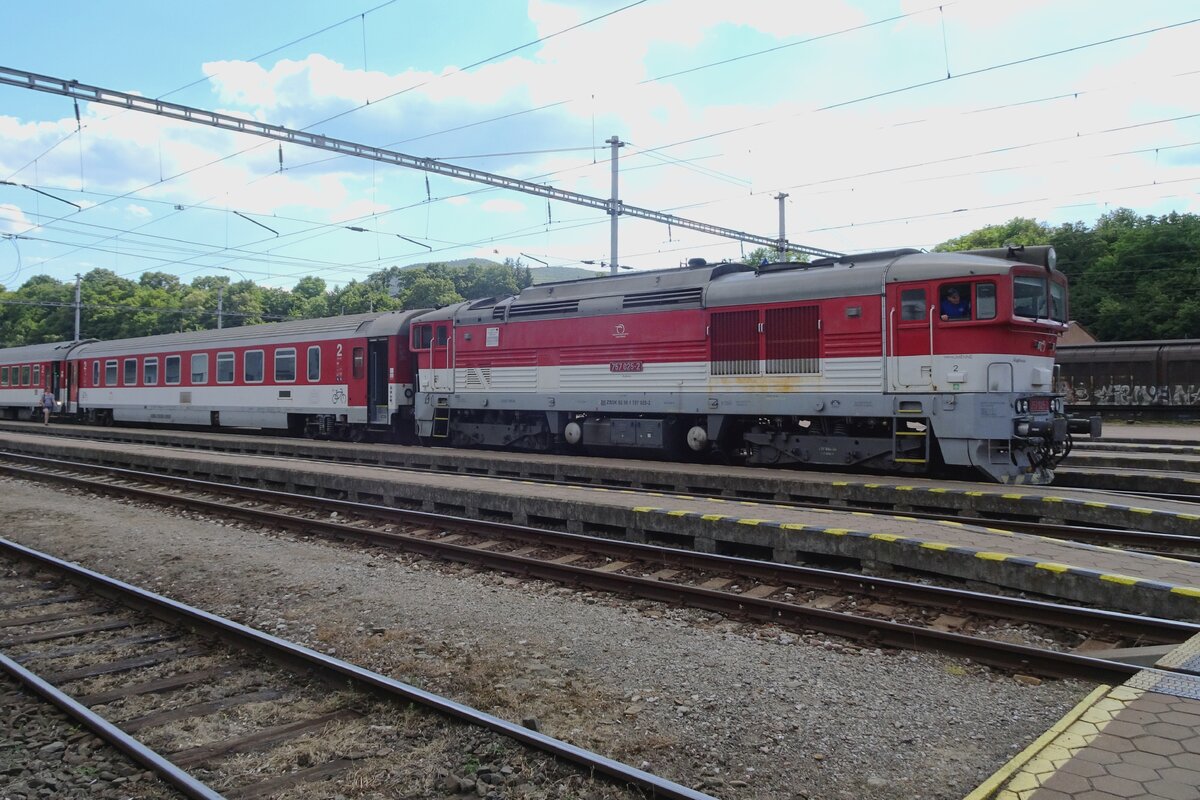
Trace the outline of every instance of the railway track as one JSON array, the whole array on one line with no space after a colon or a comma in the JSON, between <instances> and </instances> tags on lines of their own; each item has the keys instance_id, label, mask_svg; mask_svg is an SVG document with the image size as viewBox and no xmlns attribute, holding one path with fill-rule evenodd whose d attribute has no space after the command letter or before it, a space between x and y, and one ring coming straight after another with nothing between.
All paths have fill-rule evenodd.
<instances>
[{"instance_id":1,"label":"railway track","mask_svg":"<svg viewBox=\"0 0 1200 800\"><path fill-rule=\"evenodd\" d=\"M522 745L535 755L520 764L531 770L571 772L564 787L578 790L594 775L656 797L702 800L707 795L425 691L60 560L1 538L0 667L191 799L326 796L348 792L349 781L359 790L401 791L431 780L431 758L460 773L462 750L435 744L483 730L512 746ZM476 769L471 783L502 784L502 773ZM577 764L581 771L551 764L555 760Z\"/></svg>"},{"instance_id":2,"label":"railway track","mask_svg":"<svg viewBox=\"0 0 1200 800\"><path fill-rule=\"evenodd\" d=\"M1200 630L1199 625L847 573L700 553L520 526L134 471L58 463L23 456L19 466L9 460L0 465L9 474L187 508L225 518L409 552L425 558L472 564L518 575L704 609L727 615L853 638L880 646L929 649L1020 672L1114 682L1138 671L1134 666L1066 651L1090 635L1118 647L1180 642ZM1056 631L1064 643L1060 649L1033 647L986 637L986 631L1003 628L1012 621Z\"/></svg>"}]
</instances>

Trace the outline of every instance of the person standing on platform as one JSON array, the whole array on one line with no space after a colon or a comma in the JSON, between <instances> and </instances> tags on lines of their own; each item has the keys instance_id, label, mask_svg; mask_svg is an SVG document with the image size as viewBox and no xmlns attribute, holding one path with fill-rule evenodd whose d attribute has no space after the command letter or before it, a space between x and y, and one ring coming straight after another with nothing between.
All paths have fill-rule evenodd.
<instances>
[{"instance_id":1,"label":"person standing on platform","mask_svg":"<svg viewBox=\"0 0 1200 800\"><path fill-rule=\"evenodd\" d=\"M43 414L44 425L48 425L51 414L55 408L56 402L53 392L48 386L42 395L41 402Z\"/></svg>"}]
</instances>

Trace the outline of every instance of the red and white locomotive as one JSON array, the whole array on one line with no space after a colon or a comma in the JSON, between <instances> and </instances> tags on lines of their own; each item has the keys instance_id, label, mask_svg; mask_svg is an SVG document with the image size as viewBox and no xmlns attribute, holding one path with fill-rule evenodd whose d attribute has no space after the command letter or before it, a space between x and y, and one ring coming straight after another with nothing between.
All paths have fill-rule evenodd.
<instances>
[{"instance_id":1,"label":"red and white locomotive","mask_svg":"<svg viewBox=\"0 0 1200 800\"><path fill-rule=\"evenodd\" d=\"M1054 347L1067 322L1066 278L1052 268L1053 250L1045 247L964 253L931 253L903 250L757 267L695 260L686 268L532 286L516 297L460 303L413 319L411 346L418 364L415 416L419 437L462 446L611 449L680 453L717 451L750 464L853 465L889 471L923 472L938 464L972 468L1000 482L1049 482L1075 431L1099 435L1098 420L1068 423L1054 389ZM942 305L952 290L960 294L954 307Z\"/></svg>"},{"instance_id":2,"label":"red and white locomotive","mask_svg":"<svg viewBox=\"0 0 1200 800\"><path fill-rule=\"evenodd\" d=\"M45 385L57 394L64 412L94 421L274 428L312 436L355 439L371 432L453 446L631 452L674 456L715 452L745 463L856 466L889 471L925 472L938 465L973 468L1000 482L1049 482L1074 433L1099 434L1097 421L1068 421L1053 390L1055 342L1066 326L1066 281L1054 268L1049 247L967 253L927 253L905 250L757 267L695 260L686 268L538 285L513 296L466 302L436 310L369 314L102 342L61 343L0 350L0 408L9 416L29 416ZM952 288L959 294L955 304L943 303Z\"/></svg>"}]
</instances>

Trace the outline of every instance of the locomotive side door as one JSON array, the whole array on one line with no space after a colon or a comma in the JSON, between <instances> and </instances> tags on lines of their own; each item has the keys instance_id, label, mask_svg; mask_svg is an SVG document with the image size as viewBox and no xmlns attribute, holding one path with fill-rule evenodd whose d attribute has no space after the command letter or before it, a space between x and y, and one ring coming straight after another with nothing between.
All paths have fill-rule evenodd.
<instances>
[{"instance_id":1,"label":"locomotive side door","mask_svg":"<svg viewBox=\"0 0 1200 800\"><path fill-rule=\"evenodd\" d=\"M450 321L442 321L433 324L434 330L431 345L431 384L428 391L443 392L454 391L454 373L451 353L452 339L450 335Z\"/></svg>"},{"instance_id":2,"label":"locomotive side door","mask_svg":"<svg viewBox=\"0 0 1200 800\"><path fill-rule=\"evenodd\" d=\"M369 339L367 354L367 393L368 423L374 425L388 425L390 420L389 385L388 373L389 373L388 338Z\"/></svg>"},{"instance_id":3,"label":"locomotive side door","mask_svg":"<svg viewBox=\"0 0 1200 800\"><path fill-rule=\"evenodd\" d=\"M905 391L917 388L923 389L932 385L932 350L933 316L937 311L926 286L903 286L891 285L888 292L889 368L889 387L891 391Z\"/></svg>"}]
</instances>

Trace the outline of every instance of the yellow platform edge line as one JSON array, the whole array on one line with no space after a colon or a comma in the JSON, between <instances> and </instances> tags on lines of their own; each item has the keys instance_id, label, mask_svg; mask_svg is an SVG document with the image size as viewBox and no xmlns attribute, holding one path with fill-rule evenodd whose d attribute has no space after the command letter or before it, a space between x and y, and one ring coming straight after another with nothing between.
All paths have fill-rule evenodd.
<instances>
[{"instance_id":1,"label":"yellow platform edge line","mask_svg":"<svg viewBox=\"0 0 1200 800\"><path fill-rule=\"evenodd\" d=\"M990 800L1016 772L1076 721L1092 706L1113 689L1108 685L1100 685L1090 693L1063 717L1027 747L1011 759L962 800Z\"/></svg>"}]
</instances>

